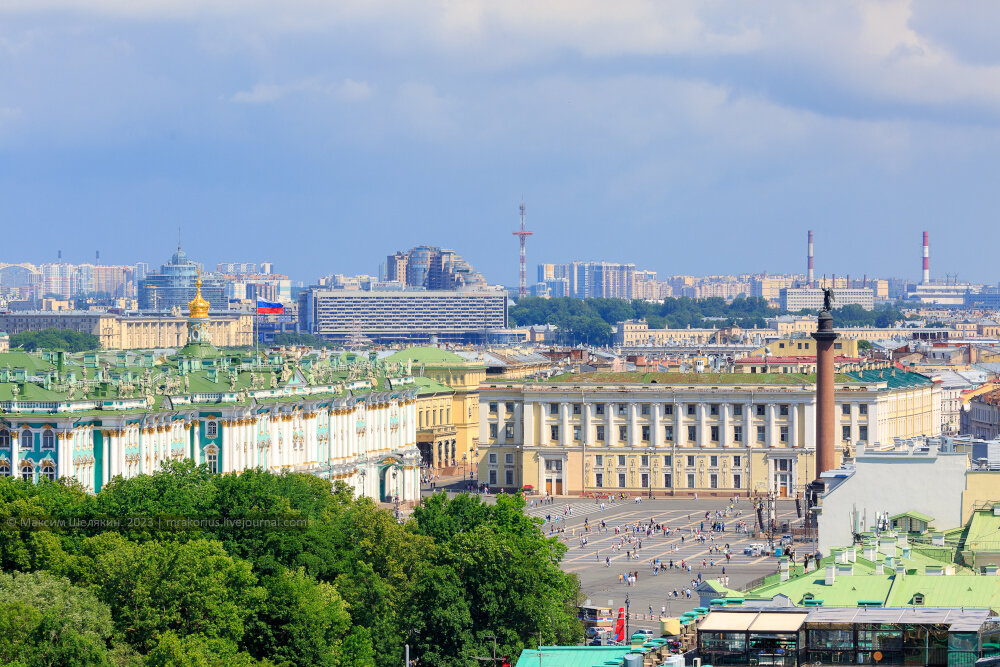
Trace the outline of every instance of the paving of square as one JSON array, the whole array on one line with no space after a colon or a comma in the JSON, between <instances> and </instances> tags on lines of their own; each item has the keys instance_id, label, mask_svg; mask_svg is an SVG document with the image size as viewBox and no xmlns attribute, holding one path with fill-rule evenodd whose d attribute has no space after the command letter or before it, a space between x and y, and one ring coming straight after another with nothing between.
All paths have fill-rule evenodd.
<instances>
[{"instance_id":1,"label":"paving of square","mask_svg":"<svg viewBox=\"0 0 1000 667\"><path fill-rule=\"evenodd\" d=\"M527 514L547 520L541 528L548 534L559 535L568 548L561 567L578 575L585 596L595 605L612 607L614 611L624 606L628 594L632 628L659 629L658 618L662 610L670 617L700 606L692 582L698 583L698 574L703 579L729 578L729 587L738 588L753 580L778 571L778 558L743 555L744 546L767 541L735 530L741 520L752 530L756 516L750 499L739 498L730 510L730 500L722 498L700 499L686 498L626 500L556 499L551 504L528 498ZM801 526L792 500L777 502L777 523ZM669 535L658 532L645 533L650 520L669 529ZM810 545L797 543L793 546L799 555L812 551ZM625 576L629 571L638 575L634 584L625 583ZM713 520L724 524L724 530L710 531ZM654 574L653 563L658 559L665 568ZM729 562L725 556L727 543L731 554ZM629 530L637 525L641 527L638 534ZM683 592L691 589L690 599ZM585 532L585 523L589 523L590 530ZM716 512L725 513L716 520Z\"/></svg>"}]
</instances>

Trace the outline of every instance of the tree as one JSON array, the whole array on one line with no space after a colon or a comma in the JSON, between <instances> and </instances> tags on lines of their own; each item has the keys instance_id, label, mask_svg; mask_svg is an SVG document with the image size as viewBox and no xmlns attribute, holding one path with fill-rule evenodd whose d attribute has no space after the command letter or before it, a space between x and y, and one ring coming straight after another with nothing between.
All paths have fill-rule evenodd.
<instances>
[{"instance_id":1,"label":"tree","mask_svg":"<svg viewBox=\"0 0 1000 667\"><path fill-rule=\"evenodd\" d=\"M29 352L39 349L45 349L64 350L70 352L79 352L100 349L100 340L96 335L63 329L48 328L38 331L27 331L12 335L9 342L11 349L22 349Z\"/></svg>"}]
</instances>

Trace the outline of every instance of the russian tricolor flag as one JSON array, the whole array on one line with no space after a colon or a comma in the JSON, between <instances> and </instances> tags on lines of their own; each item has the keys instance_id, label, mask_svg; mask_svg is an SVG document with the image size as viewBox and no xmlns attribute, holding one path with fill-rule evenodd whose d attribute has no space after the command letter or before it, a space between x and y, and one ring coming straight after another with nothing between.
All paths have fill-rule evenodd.
<instances>
[{"instance_id":1,"label":"russian tricolor flag","mask_svg":"<svg viewBox=\"0 0 1000 667\"><path fill-rule=\"evenodd\" d=\"M258 299L257 302L257 314L283 314L283 305L279 303L269 302Z\"/></svg>"}]
</instances>

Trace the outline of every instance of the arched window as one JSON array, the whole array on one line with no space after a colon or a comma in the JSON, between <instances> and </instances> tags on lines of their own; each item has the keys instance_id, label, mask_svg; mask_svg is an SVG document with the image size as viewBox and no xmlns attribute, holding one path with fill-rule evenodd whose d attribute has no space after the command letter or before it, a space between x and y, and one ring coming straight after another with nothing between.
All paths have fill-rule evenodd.
<instances>
[{"instance_id":1,"label":"arched window","mask_svg":"<svg viewBox=\"0 0 1000 667\"><path fill-rule=\"evenodd\" d=\"M43 433L42 440L42 448L47 450L51 450L55 448L55 436L54 432L50 429L46 429Z\"/></svg>"},{"instance_id":2,"label":"arched window","mask_svg":"<svg viewBox=\"0 0 1000 667\"><path fill-rule=\"evenodd\" d=\"M217 437L218 433L218 422L214 421L207 421L205 430L206 434L206 438L213 438Z\"/></svg>"},{"instance_id":3,"label":"arched window","mask_svg":"<svg viewBox=\"0 0 1000 667\"><path fill-rule=\"evenodd\" d=\"M47 464L42 467L41 472L42 477L46 479L54 481L56 478L56 473L55 468L52 464Z\"/></svg>"},{"instance_id":4,"label":"arched window","mask_svg":"<svg viewBox=\"0 0 1000 667\"><path fill-rule=\"evenodd\" d=\"M6 429L0 429L0 447L10 447L10 432Z\"/></svg>"},{"instance_id":5,"label":"arched window","mask_svg":"<svg viewBox=\"0 0 1000 667\"><path fill-rule=\"evenodd\" d=\"M5 477L9 477L11 474L11 470L9 464L5 461L0 462L0 478Z\"/></svg>"},{"instance_id":6,"label":"arched window","mask_svg":"<svg viewBox=\"0 0 1000 667\"><path fill-rule=\"evenodd\" d=\"M206 451L206 462L209 468L212 473L218 473L218 453L215 448L211 448Z\"/></svg>"},{"instance_id":7,"label":"arched window","mask_svg":"<svg viewBox=\"0 0 1000 667\"><path fill-rule=\"evenodd\" d=\"M21 432L20 445L21 449L32 449L34 445L33 438L31 431L27 429Z\"/></svg>"},{"instance_id":8,"label":"arched window","mask_svg":"<svg viewBox=\"0 0 1000 667\"><path fill-rule=\"evenodd\" d=\"M33 467L31 462L25 461L21 466L21 476L23 481L29 482L33 481Z\"/></svg>"}]
</instances>

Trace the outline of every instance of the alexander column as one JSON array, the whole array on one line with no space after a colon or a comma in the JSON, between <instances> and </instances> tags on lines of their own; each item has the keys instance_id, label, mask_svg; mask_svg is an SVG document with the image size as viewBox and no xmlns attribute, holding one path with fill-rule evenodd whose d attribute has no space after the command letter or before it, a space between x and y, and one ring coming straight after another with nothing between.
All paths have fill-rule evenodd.
<instances>
[{"instance_id":1,"label":"alexander column","mask_svg":"<svg viewBox=\"0 0 1000 667\"><path fill-rule=\"evenodd\" d=\"M812 336L817 342L817 365L816 388L817 405L816 422L816 478L819 479L822 473L835 468L835 372L833 342L839 337L833 329L833 320L830 311L833 300L833 289L824 287L824 305L818 316L818 329Z\"/></svg>"}]
</instances>

